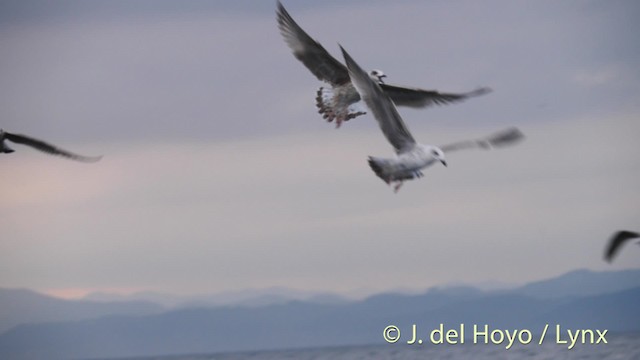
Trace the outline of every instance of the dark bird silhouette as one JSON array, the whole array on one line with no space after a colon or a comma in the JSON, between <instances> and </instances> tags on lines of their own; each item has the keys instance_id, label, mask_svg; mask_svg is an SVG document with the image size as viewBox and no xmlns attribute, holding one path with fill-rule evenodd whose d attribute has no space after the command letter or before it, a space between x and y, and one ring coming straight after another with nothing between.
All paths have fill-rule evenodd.
<instances>
[{"instance_id":1,"label":"dark bird silhouette","mask_svg":"<svg viewBox=\"0 0 640 360\"><path fill-rule=\"evenodd\" d=\"M83 162L95 162L101 159L103 156L94 156L96 157L79 155L57 147L45 142L34 138L19 134L15 134L4 131L0 128L0 153L11 153L15 151L6 144L6 141L10 141L14 143L29 146L38 150L52 155L56 155Z\"/></svg>"},{"instance_id":2,"label":"dark bird silhouette","mask_svg":"<svg viewBox=\"0 0 640 360\"><path fill-rule=\"evenodd\" d=\"M611 262L614 257L619 251L623 244L627 242L632 239L640 237L639 233L623 230L615 233L610 239L604 256L606 261Z\"/></svg>"}]
</instances>

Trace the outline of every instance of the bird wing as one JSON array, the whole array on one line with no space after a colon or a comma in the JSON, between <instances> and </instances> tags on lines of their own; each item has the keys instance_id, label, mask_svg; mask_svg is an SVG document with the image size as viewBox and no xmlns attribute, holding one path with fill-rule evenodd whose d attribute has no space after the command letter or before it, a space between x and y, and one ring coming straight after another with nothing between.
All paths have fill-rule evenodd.
<instances>
[{"instance_id":1,"label":"bird wing","mask_svg":"<svg viewBox=\"0 0 640 360\"><path fill-rule=\"evenodd\" d=\"M386 84L381 84L382 89L388 94L396 106L404 106L416 108L420 108L435 105L445 105L465 100L469 98L486 94L492 91L490 88L484 87L465 93L441 93L437 91L417 88L412 88Z\"/></svg>"},{"instance_id":2,"label":"bird wing","mask_svg":"<svg viewBox=\"0 0 640 360\"><path fill-rule=\"evenodd\" d=\"M391 99L386 95L378 84L372 80L370 76L361 68L345 50L340 46L346 63L351 80L361 97L370 109L385 136L395 149L397 153L407 152L414 147L416 143L414 139L404 123Z\"/></svg>"},{"instance_id":3,"label":"bird wing","mask_svg":"<svg viewBox=\"0 0 640 360\"><path fill-rule=\"evenodd\" d=\"M465 149L477 148L488 149L496 147L509 146L523 139L525 135L518 129L513 127L495 133L489 136L479 139L462 141L449 144L439 147L444 153L448 152Z\"/></svg>"},{"instance_id":4,"label":"bird wing","mask_svg":"<svg viewBox=\"0 0 640 360\"><path fill-rule=\"evenodd\" d=\"M26 136L25 135L15 134L5 132L4 135L6 140L19 144L30 146L36 149L53 155L57 155L69 158L75 160L85 162L95 162L101 159L103 156L92 157L75 154L47 143L43 141Z\"/></svg>"},{"instance_id":5,"label":"bird wing","mask_svg":"<svg viewBox=\"0 0 640 360\"><path fill-rule=\"evenodd\" d=\"M619 231L612 236L609 242L607 249L605 253L605 259L609 262L611 262L615 254L618 252L622 245L624 243L631 239L640 237L640 234L634 232L623 230L624 231Z\"/></svg>"},{"instance_id":6,"label":"bird wing","mask_svg":"<svg viewBox=\"0 0 640 360\"><path fill-rule=\"evenodd\" d=\"M346 67L328 53L323 46L310 37L293 19L286 10L282 4L278 0L277 20L280 31L286 42L292 50L295 57L299 60L320 80L325 81L333 85L340 85L349 82L349 75Z\"/></svg>"}]
</instances>

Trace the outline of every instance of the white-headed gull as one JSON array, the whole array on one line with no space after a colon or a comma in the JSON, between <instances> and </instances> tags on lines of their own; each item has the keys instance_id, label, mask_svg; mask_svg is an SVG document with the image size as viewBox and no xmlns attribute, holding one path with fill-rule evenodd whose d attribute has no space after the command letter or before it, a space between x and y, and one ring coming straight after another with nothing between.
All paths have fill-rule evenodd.
<instances>
[{"instance_id":1,"label":"white-headed gull","mask_svg":"<svg viewBox=\"0 0 640 360\"><path fill-rule=\"evenodd\" d=\"M498 147L511 144L523 138L522 133L516 128L510 128L499 132L485 138L458 142L438 147L430 145L425 145L417 143L405 125L389 95L384 92L379 84L370 77L352 58L341 46L351 80L360 95L377 121L384 135L394 148L396 152L396 158L387 158L369 157L370 166L377 176L384 180L387 184L396 183L394 190L397 192L405 180L422 177L422 169L439 162L446 166L445 153L461 149Z\"/></svg>"}]
</instances>

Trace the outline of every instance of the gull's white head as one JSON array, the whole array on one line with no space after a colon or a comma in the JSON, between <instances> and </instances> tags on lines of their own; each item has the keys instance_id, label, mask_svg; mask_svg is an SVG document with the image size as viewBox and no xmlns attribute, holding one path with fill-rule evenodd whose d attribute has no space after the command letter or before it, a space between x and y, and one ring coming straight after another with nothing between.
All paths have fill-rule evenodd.
<instances>
[{"instance_id":1,"label":"gull's white head","mask_svg":"<svg viewBox=\"0 0 640 360\"><path fill-rule=\"evenodd\" d=\"M369 74L372 79L379 82L380 83L384 83L383 78L386 77L386 73L385 75L384 72L380 70L374 69Z\"/></svg>"},{"instance_id":2,"label":"gull's white head","mask_svg":"<svg viewBox=\"0 0 640 360\"><path fill-rule=\"evenodd\" d=\"M446 167L447 167L446 159L443 151L439 148L435 146L427 146L426 145L425 150L431 157L440 162Z\"/></svg>"}]
</instances>

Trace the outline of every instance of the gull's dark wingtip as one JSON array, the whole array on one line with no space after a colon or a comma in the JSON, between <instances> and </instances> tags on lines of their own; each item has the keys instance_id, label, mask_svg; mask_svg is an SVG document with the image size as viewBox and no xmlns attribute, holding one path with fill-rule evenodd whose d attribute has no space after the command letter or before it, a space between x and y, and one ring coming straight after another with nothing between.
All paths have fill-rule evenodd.
<instances>
[{"instance_id":1,"label":"gull's dark wingtip","mask_svg":"<svg viewBox=\"0 0 640 360\"><path fill-rule=\"evenodd\" d=\"M351 58L350 56L343 46L339 43L338 44L338 45L342 53L345 58Z\"/></svg>"},{"instance_id":2,"label":"gull's dark wingtip","mask_svg":"<svg viewBox=\"0 0 640 360\"><path fill-rule=\"evenodd\" d=\"M469 95L474 96L479 96L491 93L492 91L493 93L493 89L489 87L480 87L470 92Z\"/></svg>"},{"instance_id":3,"label":"gull's dark wingtip","mask_svg":"<svg viewBox=\"0 0 640 360\"><path fill-rule=\"evenodd\" d=\"M505 146L512 145L521 141L524 140L525 136L523 132L519 128L515 127L510 127L490 137L485 140L493 147L500 147Z\"/></svg>"},{"instance_id":4,"label":"gull's dark wingtip","mask_svg":"<svg viewBox=\"0 0 640 360\"><path fill-rule=\"evenodd\" d=\"M84 157L80 160L87 163L94 163L100 161L103 157L103 155L98 155L100 156L88 157Z\"/></svg>"},{"instance_id":5,"label":"gull's dark wingtip","mask_svg":"<svg viewBox=\"0 0 640 360\"><path fill-rule=\"evenodd\" d=\"M282 26L284 22L285 22L287 17L290 17L288 13L281 2L278 0L276 2L276 8L277 6L276 13L279 25Z\"/></svg>"},{"instance_id":6,"label":"gull's dark wingtip","mask_svg":"<svg viewBox=\"0 0 640 360\"><path fill-rule=\"evenodd\" d=\"M348 56L348 54L344 48L339 42L338 45L344 57L345 55L345 57Z\"/></svg>"},{"instance_id":7,"label":"gull's dark wingtip","mask_svg":"<svg viewBox=\"0 0 640 360\"><path fill-rule=\"evenodd\" d=\"M80 162L87 163L94 163L100 161L103 157L103 155L95 156L88 156L80 155L64 151L58 151L60 152L52 153L54 155L58 155L73 160Z\"/></svg>"},{"instance_id":8,"label":"gull's dark wingtip","mask_svg":"<svg viewBox=\"0 0 640 360\"><path fill-rule=\"evenodd\" d=\"M348 69L352 68L352 64L356 63L355 62L353 59L339 42L338 45L343 55L346 64Z\"/></svg>"},{"instance_id":9,"label":"gull's dark wingtip","mask_svg":"<svg viewBox=\"0 0 640 360\"><path fill-rule=\"evenodd\" d=\"M277 6L276 13L278 24L281 30L282 31L293 26L297 26L297 25L284 6L279 0L277 0Z\"/></svg>"}]
</instances>

